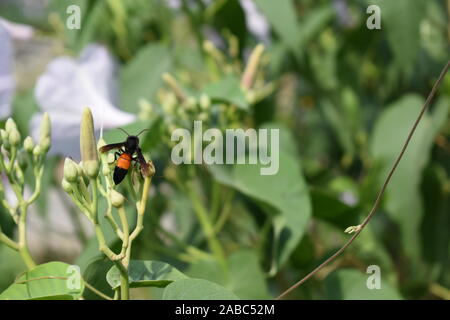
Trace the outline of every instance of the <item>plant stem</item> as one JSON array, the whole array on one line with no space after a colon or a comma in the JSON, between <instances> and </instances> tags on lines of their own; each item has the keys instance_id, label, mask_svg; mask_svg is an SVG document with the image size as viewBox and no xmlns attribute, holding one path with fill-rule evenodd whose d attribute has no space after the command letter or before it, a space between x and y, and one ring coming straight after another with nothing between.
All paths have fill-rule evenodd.
<instances>
[{"instance_id":1,"label":"plant stem","mask_svg":"<svg viewBox=\"0 0 450 320\"><path fill-rule=\"evenodd\" d=\"M20 214L18 226L19 238L18 246L18 250L20 254L28 269L30 269L36 266L35 262L32 258L27 245L26 227L27 211L27 203L23 202L20 205Z\"/></svg>"},{"instance_id":2,"label":"plant stem","mask_svg":"<svg viewBox=\"0 0 450 320\"><path fill-rule=\"evenodd\" d=\"M224 271L227 272L227 268L225 256L223 248L218 240L215 235L213 226L205 209L200 199L195 191L195 189L191 182L189 182L186 189L193 203L194 208L194 212L195 212L205 235L210 249L213 253Z\"/></svg>"},{"instance_id":3,"label":"plant stem","mask_svg":"<svg viewBox=\"0 0 450 320\"><path fill-rule=\"evenodd\" d=\"M128 272L125 274L124 275L121 271L120 277L121 281L121 300L129 300L129 283Z\"/></svg>"},{"instance_id":4,"label":"plant stem","mask_svg":"<svg viewBox=\"0 0 450 320\"><path fill-rule=\"evenodd\" d=\"M14 250L18 251L19 247L17 243L10 238L2 232L1 227L0 228L0 242L2 242L9 247Z\"/></svg>"}]
</instances>

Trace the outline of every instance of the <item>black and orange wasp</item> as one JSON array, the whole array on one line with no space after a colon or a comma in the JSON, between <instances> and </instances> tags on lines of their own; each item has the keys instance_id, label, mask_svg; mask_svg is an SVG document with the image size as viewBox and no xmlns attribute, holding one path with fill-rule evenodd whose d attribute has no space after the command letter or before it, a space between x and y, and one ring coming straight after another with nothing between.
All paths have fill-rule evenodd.
<instances>
[{"instance_id":1,"label":"black and orange wasp","mask_svg":"<svg viewBox=\"0 0 450 320\"><path fill-rule=\"evenodd\" d=\"M117 185L124 179L128 172L132 161L135 161L139 163L143 176L148 175L149 170L149 166L144 157L142 153L141 149L139 145L139 140L138 136L149 129L142 130L139 134L135 135L131 135L127 133L123 128L117 128L127 134L127 138L124 142L105 145L100 148L100 152L104 153L114 149L119 149L115 154L115 160L117 160L116 166L114 170L113 179L115 184ZM137 157L133 157L135 153Z\"/></svg>"}]
</instances>

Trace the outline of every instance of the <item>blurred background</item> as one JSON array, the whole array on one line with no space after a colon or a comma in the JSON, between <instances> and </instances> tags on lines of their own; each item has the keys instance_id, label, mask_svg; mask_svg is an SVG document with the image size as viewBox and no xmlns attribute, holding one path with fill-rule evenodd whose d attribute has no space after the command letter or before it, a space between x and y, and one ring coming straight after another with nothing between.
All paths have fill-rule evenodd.
<instances>
[{"instance_id":1,"label":"blurred background","mask_svg":"<svg viewBox=\"0 0 450 320\"><path fill-rule=\"evenodd\" d=\"M82 109L87 105L92 109L98 134L103 124L105 141L111 143L125 140L119 126L134 134L147 127L151 130L141 137L142 149L157 167L143 231L133 248L132 259L164 260L191 276L220 283L246 299L273 299L339 248L349 236L343 232L349 226L359 224L367 214L424 101L438 75L450 56L450 0L376 0L381 10L381 29L369 30L366 25L370 0L341 0L126 0L0 0L0 127L10 115L17 123L22 135L36 136L43 112L49 112L53 126L52 143L45 170L43 192L29 215L29 240L32 254L39 263L56 260L80 265L85 278L105 293L112 294L104 277L111 265L98 251L91 227L70 201L60 186L64 156L79 160L79 127ZM450 299L450 116L450 75L447 75L430 111L424 117L374 219L346 253L289 296L294 299ZM212 166L200 165L174 165L171 160L171 134L175 128L191 128L193 120L203 120L204 128L280 128L280 171L274 176L260 176L258 165ZM224 250L231 275L226 277L220 272L219 261L211 254L195 212L200 202L214 224L214 234ZM0 293L25 269L18 254L0 243ZM365 285L368 265L380 266L383 290L368 290ZM12 238L17 230L8 213L0 206L0 228ZM161 289L133 289L133 298L159 299ZM79 29L69 9L76 4L81 12ZM256 67L245 73L250 55L256 58ZM114 246L116 239L105 223L109 243ZM2 176L6 197L14 198ZM98 298L88 291L84 298Z\"/></svg>"}]
</instances>

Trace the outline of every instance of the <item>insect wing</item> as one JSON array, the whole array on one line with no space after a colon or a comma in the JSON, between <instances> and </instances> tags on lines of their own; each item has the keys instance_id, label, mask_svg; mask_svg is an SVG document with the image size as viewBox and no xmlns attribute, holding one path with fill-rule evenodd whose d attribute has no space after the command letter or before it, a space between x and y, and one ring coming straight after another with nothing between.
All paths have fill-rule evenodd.
<instances>
[{"instance_id":1,"label":"insect wing","mask_svg":"<svg viewBox=\"0 0 450 320\"><path fill-rule=\"evenodd\" d=\"M101 153L107 152L113 149L117 149L122 148L125 144L125 142L121 142L123 143L110 144L103 146L99 149Z\"/></svg>"},{"instance_id":2,"label":"insect wing","mask_svg":"<svg viewBox=\"0 0 450 320\"><path fill-rule=\"evenodd\" d=\"M139 162L141 167L141 171L144 176L149 176L150 172L149 170L149 166L146 161L144 157L140 148L137 148L136 151L138 162Z\"/></svg>"}]
</instances>

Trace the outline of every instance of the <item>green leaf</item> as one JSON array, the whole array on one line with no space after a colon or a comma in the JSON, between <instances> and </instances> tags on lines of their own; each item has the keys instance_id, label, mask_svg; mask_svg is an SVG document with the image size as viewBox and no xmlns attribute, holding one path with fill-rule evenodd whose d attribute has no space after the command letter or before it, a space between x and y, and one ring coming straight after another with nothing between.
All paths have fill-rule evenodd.
<instances>
[{"instance_id":1,"label":"green leaf","mask_svg":"<svg viewBox=\"0 0 450 320\"><path fill-rule=\"evenodd\" d=\"M26 270L26 266L23 262L18 252L0 243L0 261L5 262L7 261L7 263L0 263L0 292L6 289L14 280L17 274L22 271Z\"/></svg>"},{"instance_id":2,"label":"green leaf","mask_svg":"<svg viewBox=\"0 0 450 320\"><path fill-rule=\"evenodd\" d=\"M378 300L382 299L389 300L398 300L403 299L396 289L383 281L382 272L380 273L381 281L381 285L380 289L369 289L367 285L372 280L368 277L374 277L375 273L364 274L356 270L348 269L341 269L330 274L325 280L325 285L328 299L341 300Z\"/></svg>"},{"instance_id":3,"label":"green leaf","mask_svg":"<svg viewBox=\"0 0 450 320\"><path fill-rule=\"evenodd\" d=\"M203 91L214 101L223 102L228 102L235 105L240 108L245 110L249 107L244 94L240 86L240 82L237 76L229 75L224 78L216 82L205 87Z\"/></svg>"},{"instance_id":4,"label":"green leaf","mask_svg":"<svg viewBox=\"0 0 450 320\"><path fill-rule=\"evenodd\" d=\"M299 39L299 24L297 20L296 10L292 1L290 0L277 1L269 0L256 0L255 3L264 14L272 26L274 30L279 36L286 46L295 51L298 49Z\"/></svg>"},{"instance_id":5,"label":"green leaf","mask_svg":"<svg viewBox=\"0 0 450 320\"><path fill-rule=\"evenodd\" d=\"M320 189L316 189L311 192L311 197L313 209L313 213L314 217L319 218L323 220L331 223L337 226L343 230L348 226L353 225L358 225L358 220L357 209L354 208L346 204L341 201L334 195L330 192L325 190Z\"/></svg>"},{"instance_id":6,"label":"green leaf","mask_svg":"<svg viewBox=\"0 0 450 320\"><path fill-rule=\"evenodd\" d=\"M425 14L425 1L419 0L412 2L408 0L381 0L376 3L381 9L382 24L381 26L385 33L394 57L394 63L403 71L412 72L414 66L417 60L418 54L420 51L420 44L421 38L419 32L420 23Z\"/></svg>"},{"instance_id":7,"label":"green leaf","mask_svg":"<svg viewBox=\"0 0 450 320\"><path fill-rule=\"evenodd\" d=\"M169 71L172 60L169 49L164 45L151 43L142 48L137 54L122 70L120 75L121 99L121 105L123 109L129 112L136 113L139 111L138 103L139 99L144 98L151 101L155 94L162 84L162 74Z\"/></svg>"},{"instance_id":8,"label":"green leaf","mask_svg":"<svg viewBox=\"0 0 450 320\"><path fill-rule=\"evenodd\" d=\"M0 295L0 300L20 300L43 299L77 299L81 297L84 289L84 282L74 266L60 262L52 262L39 265L18 277L14 283Z\"/></svg>"},{"instance_id":9,"label":"green leaf","mask_svg":"<svg viewBox=\"0 0 450 320\"><path fill-rule=\"evenodd\" d=\"M187 274L191 277L204 279L215 282L222 285L226 288L237 294L241 299L270 299L266 282L265 276L259 264L257 256L251 249L242 249L232 254L228 259L229 267L229 273L228 277L225 276L216 260L203 260L196 263L192 264Z\"/></svg>"},{"instance_id":10,"label":"green leaf","mask_svg":"<svg viewBox=\"0 0 450 320\"><path fill-rule=\"evenodd\" d=\"M393 177L387 190L384 204L388 214L398 225L401 231L401 240L408 256L415 257L417 262L421 259L419 239L418 235L421 222L423 218L423 203L420 191L420 186L424 168L428 163L435 136L444 123L448 113L448 99L442 99L436 104L434 112L425 114L414 135ZM371 142L370 149L372 156L384 166L379 179L381 184L399 153L414 122L417 117L424 102L422 97L415 95L407 95L389 106L381 115L376 122Z\"/></svg>"},{"instance_id":11,"label":"green leaf","mask_svg":"<svg viewBox=\"0 0 450 320\"><path fill-rule=\"evenodd\" d=\"M144 287L158 287L163 288L174 281L187 278L187 276L172 266L164 262L156 261L131 260L128 270L130 286L131 288ZM114 289L120 286L120 273L116 266L113 266L108 272L106 276L108 282L113 289Z\"/></svg>"},{"instance_id":12,"label":"green leaf","mask_svg":"<svg viewBox=\"0 0 450 320\"><path fill-rule=\"evenodd\" d=\"M182 280L176 281L166 287L163 294L163 300L235 300L239 300L239 298L233 293L227 290L223 287L215 283L206 280L200 279L186 279Z\"/></svg>"},{"instance_id":13,"label":"green leaf","mask_svg":"<svg viewBox=\"0 0 450 320\"><path fill-rule=\"evenodd\" d=\"M111 288L106 279L106 274L112 268L113 263L105 257L103 257L94 261L87 267L85 272L83 273L83 277L86 282L101 292L111 297L111 298L115 295ZM95 293L88 288L86 288L83 297L87 300L103 300L104 298Z\"/></svg>"},{"instance_id":14,"label":"green leaf","mask_svg":"<svg viewBox=\"0 0 450 320\"><path fill-rule=\"evenodd\" d=\"M272 275L276 272L277 268L286 261L301 239L311 213L311 205L309 193L301 171L300 162L296 149L295 141L288 130L275 124L269 124L263 128L274 129L279 129L280 138L279 149L279 171L273 175L261 175L260 170L263 166L259 164L240 164L227 171L223 166L209 166L210 170L217 180L236 189L255 200L272 216L275 235L275 244L273 258Z\"/></svg>"}]
</instances>

